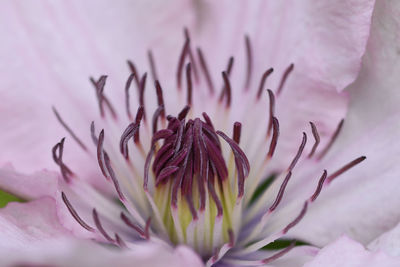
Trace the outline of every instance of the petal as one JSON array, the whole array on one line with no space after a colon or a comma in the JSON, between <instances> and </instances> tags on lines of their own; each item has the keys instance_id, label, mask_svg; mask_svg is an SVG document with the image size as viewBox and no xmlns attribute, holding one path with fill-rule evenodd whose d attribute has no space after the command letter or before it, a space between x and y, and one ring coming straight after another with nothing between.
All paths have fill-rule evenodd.
<instances>
[{"instance_id":1,"label":"petal","mask_svg":"<svg viewBox=\"0 0 400 267\"><path fill-rule=\"evenodd\" d=\"M328 267L332 266L357 267L369 266L374 267L392 267L399 266L400 262L400 258L392 257L380 252L370 252L365 249L362 245L347 237L344 236L327 246L321 249L317 256L313 260L309 262L304 265L305 267L324 266Z\"/></svg>"},{"instance_id":2,"label":"petal","mask_svg":"<svg viewBox=\"0 0 400 267\"><path fill-rule=\"evenodd\" d=\"M328 168L331 173L348 162L362 155L367 156L367 160L339 177L321 195L300 224L292 232L297 236L315 244L321 245L326 244L344 233L365 245L395 226L400 219L400 213L397 208L400 204L400 200L397 196L400 189L398 157L400 150L398 139L400 132L400 127L398 123L400 95L396 89L396 85L400 82L397 74L400 70L398 49L400 43L394 40L400 28L400 21L398 17L400 10L400 4L396 2L378 1L374 15L371 36L359 78L349 89L351 96L350 110L341 135L324 161L320 163L321 169Z\"/></svg>"},{"instance_id":3,"label":"petal","mask_svg":"<svg viewBox=\"0 0 400 267\"><path fill-rule=\"evenodd\" d=\"M382 251L392 256L400 256L400 224L398 224L398 225L389 231L384 233L368 245L368 248L373 251Z\"/></svg>"},{"instance_id":4,"label":"petal","mask_svg":"<svg viewBox=\"0 0 400 267\"><path fill-rule=\"evenodd\" d=\"M36 243L48 240L56 240L60 238L67 237L71 235L59 222L56 211L54 199L47 197L46 197L26 203L10 203L4 208L0 210L0 222L2 231L0 233L0 247L2 252L6 249L12 249L16 250L34 247Z\"/></svg>"},{"instance_id":5,"label":"petal","mask_svg":"<svg viewBox=\"0 0 400 267\"><path fill-rule=\"evenodd\" d=\"M36 172L32 174L22 174L15 170L11 164L8 164L0 168L0 188L5 191L13 194L23 199L34 199L39 198L45 196L53 196L53 195L57 188L57 181L59 176L57 173L45 170Z\"/></svg>"},{"instance_id":6,"label":"petal","mask_svg":"<svg viewBox=\"0 0 400 267\"><path fill-rule=\"evenodd\" d=\"M47 241L41 242L30 247L25 247L19 250L2 249L0 252L2 259L2 264L9 266L38 266L40 265L61 267L82 266L97 266L101 267L114 266L128 267L133 265L138 266L150 266L158 267L165 266L166 263L179 267L190 266L199 267L204 266L198 256L191 249L184 247L173 248L153 243L145 243L132 250L118 250L105 247L86 241L65 238L55 241ZM24 255L21 259L21 253Z\"/></svg>"}]
</instances>

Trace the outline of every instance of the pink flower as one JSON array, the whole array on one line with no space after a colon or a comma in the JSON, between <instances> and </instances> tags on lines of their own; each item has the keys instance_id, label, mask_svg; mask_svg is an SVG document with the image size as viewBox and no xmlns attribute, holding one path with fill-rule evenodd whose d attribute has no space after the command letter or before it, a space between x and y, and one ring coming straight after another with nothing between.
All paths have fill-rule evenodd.
<instances>
[{"instance_id":1,"label":"pink flower","mask_svg":"<svg viewBox=\"0 0 400 267\"><path fill-rule=\"evenodd\" d=\"M355 0L344 3L286 2L219 3L177 1L169 6L160 1L151 6L139 3L77 2L71 1L61 4L46 3L4 2L2 10L5 40L0 52L4 58L4 78L0 85L3 102L0 120L7 130L0 139L3 151L0 160L13 162L17 170L7 164L0 171L0 187L32 201L25 204L10 204L0 215L6 242L1 251L9 264L58 264L72 258L68 265L124 265L132 263L160 266L166 264L233 266L273 264L327 266L337 254L345 256L337 264L362 263L369 259L392 266L399 261L387 246L381 246L379 240L390 240L394 230L373 243L369 249L381 248L391 255L363 250L361 245L344 236L319 251L316 246L324 246L345 234L366 245L398 223L400 215L394 208L398 204L395 154L400 150L395 139L400 130L395 123L398 97L391 90L398 80L389 63L397 59L396 40L391 40L400 7L394 3ZM280 238L305 240L311 246L290 246L279 251L261 250L264 246ZM29 176L22 173L45 168L53 170L56 163L60 172L42 171ZM268 182L268 186L254 197L255 190ZM86 80L88 74L96 74L91 80L94 91ZM375 102L383 97L387 104L382 107ZM25 251L26 259L20 259L19 250ZM127 68L121 63L130 58ZM109 244L109 250L97 244ZM85 257L80 257L78 251L85 251ZM181 28L188 26L182 37Z\"/></svg>"}]
</instances>

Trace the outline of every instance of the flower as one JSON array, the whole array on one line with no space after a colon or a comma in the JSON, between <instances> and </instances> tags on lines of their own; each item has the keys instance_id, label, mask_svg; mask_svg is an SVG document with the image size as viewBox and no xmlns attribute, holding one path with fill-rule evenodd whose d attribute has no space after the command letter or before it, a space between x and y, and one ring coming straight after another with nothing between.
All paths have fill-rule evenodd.
<instances>
[{"instance_id":1,"label":"flower","mask_svg":"<svg viewBox=\"0 0 400 267\"><path fill-rule=\"evenodd\" d=\"M275 71L261 69L257 51L266 44L250 35L244 39L245 56L242 60L236 55L222 74L222 92L217 96L212 77L217 67L205 60L215 55L192 49L195 41L185 32L184 43L176 73L178 90L164 89L176 87L168 78L162 83L162 76L175 76L166 70L159 73L164 57L175 58L168 53L158 57L149 52L151 74L156 81L155 90L144 98L144 92L149 92L146 75L140 76L132 61L129 65L132 72L127 81L123 102L112 101L105 86L106 76L93 80L101 119L92 124L91 131L95 150L90 154L89 144L81 133L87 131L89 123L83 119L68 119L64 114L69 110L87 110L86 106L74 101L69 105L56 105L53 109L56 118L82 151L83 157L98 156L91 160L82 160L77 152L71 151L63 139L53 149L53 158L63 178L58 186L57 198L58 216L64 226L78 236L91 238L123 248L155 242L165 248L165 242L176 245L185 244L193 248L205 261L207 265L218 264L267 264L290 252L313 256L317 250L312 248L295 248L291 246L278 252L259 251L264 245L289 233L313 244L326 243L334 238L325 232L345 231L342 227L326 228L326 224L321 224L322 234L315 240L315 222L321 220L321 208L312 208L316 199L330 182L365 159L357 149L372 136L381 136L381 129L362 140L355 141L351 134L359 133L342 121L336 126L346 110L346 93L338 94L335 89L341 90L356 78L360 61L367 39L373 2L365 2L352 6L357 16L350 20L349 34L338 31L348 46L336 43L313 46L302 38L303 29L298 23L308 24L308 20L302 21L302 13L292 21L300 30L284 36L282 46L289 50L296 46L302 53L284 54L278 52L280 47L270 50L271 62L277 64ZM99 175L93 175L96 183L88 183L86 178L92 169L88 166L92 162L98 162L101 172L115 189L117 194L104 190L104 184L98 184ZM254 200L253 193L261 180L270 173L280 173L266 191ZM312 13L320 10L340 21L336 12L346 10L304 5L298 10ZM131 109L132 81L137 85L139 107L135 117ZM41 196L45 190L34 191L18 186L7 184L27 196ZM323 31L307 31L310 40L325 40ZM349 118L357 116L357 101L353 98ZM269 75L267 83L277 90L262 94L265 80ZM314 212L314 222L304 223L307 211ZM109 200L114 196L118 196L125 209ZM361 92L356 85L363 82L362 72L352 92ZM132 122L126 129L126 122L121 118L124 112ZM335 140L342 127L347 138ZM338 193L326 199L331 201L346 194ZM308 120L312 121L309 128L299 137ZM261 79L259 89L254 85L257 74ZM329 61L331 69L322 64L315 64L319 61ZM282 57L291 57L289 62L282 62ZM186 87L181 80L186 73ZM79 116L93 116L80 111ZM309 142L311 135L315 140L312 146ZM329 117L320 110L329 110ZM155 111L152 122L151 107ZM341 53L330 53L332 48ZM296 228L307 229L296 233ZM325 255L323 249L317 258ZM347 23L348 17L340 13ZM115 107L112 103L125 103ZM275 10L281 5L264 11ZM195 9L201 13L204 7ZM275 75L278 69L282 75ZM375 142L378 147L384 143Z\"/></svg>"}]
</instances>

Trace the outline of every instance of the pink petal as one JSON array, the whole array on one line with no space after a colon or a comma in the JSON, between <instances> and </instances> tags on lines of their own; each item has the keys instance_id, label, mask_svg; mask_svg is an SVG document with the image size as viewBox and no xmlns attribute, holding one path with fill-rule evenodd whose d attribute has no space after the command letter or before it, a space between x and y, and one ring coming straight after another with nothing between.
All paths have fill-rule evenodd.
<instances>
[{"instance_id":1,"label":"pink petal","mask_svg":"<svg viewBox=\"0 0 400 267\"><path fill-rule=\"evenodd\" d=\"M392 257L380 252L371 252L366 250L362 245L351 239L345 236L344 236L320 250L317 256L311 261L303 265L306 267L323 266L329 267L333 266L354 267L362 267L366 266L373 267L392 267L399 266L400 262L400 258Z\"/></svg>"},{"instance_id":2,"label":"pink petal","mask_svg":"<svg viewBox=\"0 0 400 267\"><path fill-rule=\"evenodd\" d=\"M24 199L34 199L39 198L43 196L52 196L57 189L57 181L59 178L59 174L55 172L45 170L36 172L32 174L24 174L20 173L13 168L11 164L7 164L0 168L0 189L8 192Z\"/></svg>"},{"instance_id":3,"label":"pink petal","mask_svg":"<svg viewBox=\"0 0 400 267\"><path fill-rule=\"evenodd\" d=\"M6 249L13 250L28 249L43 241L54 240L67 237L71 235L59 222L56 212L55 206L55 202L52 198L46 197L26 203L10 203L4 208L0 210L0 223L1 227L0 236L0 247L2 252Z\"/></svg>"},{"instance_id":4,"label":"pink petal","mask_svg":"<svg viewBox=\"0 0 400 267\"><path fill-rule=\"evenodd\" d=\"M367 246L369 247L368 248L373 251L382 251L392 256L400 256L400 224L398 224L398 225L389 231L384 233Z\"/></svg>"}]
</instances>

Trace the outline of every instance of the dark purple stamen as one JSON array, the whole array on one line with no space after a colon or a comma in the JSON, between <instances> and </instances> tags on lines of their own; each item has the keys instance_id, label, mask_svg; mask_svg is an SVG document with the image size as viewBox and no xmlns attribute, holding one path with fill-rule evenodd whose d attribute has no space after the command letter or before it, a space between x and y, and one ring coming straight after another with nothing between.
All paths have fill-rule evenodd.
<instances>
[{"instance_id":1,"label":"dark purple stamen","mask_svg":"<svg viewBox=\"0 0 400 267\"><path fill-rule=\"evenodd\" d=\"M98 163L100 167L101 171L104 176L108 180L110 179L109 174L107 171L107 168L105 163L103 147L104 137L104 130L101 130L101 131L98 138L97 147L97 155Z\"/></svg>"},{"instance_id":2,"label":"dark purple stamen","mask_svg":"<svg viewBox=\"0 0 400 267\"><path fill-rule=\"evenodd\" d=\"M126 244L116 232L115 234L115 240L119 247L122 248L127 248L127 245Z\"/></svg>"},{"instance_id":3,"label":"dark purple stamen","mask_svg":"<svg viewBox=\"0 0 400 267\"><path fill-rule=\"evenodd\" d=\"M311 127L313 136L314 136L315 142L308 156L308 158L311 158L314 154L320 142L320 139L318 131L314 123L312 122L310 122Z\"/></svg>"},{"instance_id":4,"label":"dark purple stamen","mask_svg":"<svg viewBox=\"0 0 400 267\"><path fill-rule=\"evenodd\" d=\"M144 108L145 106L144 94L146 85L147 77L147 72L146 74L145 72L140 81L140 87L138 88L139 92L139 105L143 107L143 120L146 121L146 113Z\"/></svg>"},{"instance_id":5,"label":"dark purple stamen","mask_svg":"<svg viewBox=\"0 0 400 267\"><path fill-rule=\"evenodd\" d=\"M139 126L140 126L141 121L144 116L144 108L143 106L139 106L135 119L135 124ZM140 142L140 133L139 128L134 134L134 143L137 144Z\"/></svg>"},{"instance_id":6,"label":"dark purple stamen","mask_svg":"<svg viewBox=\"0 0 400 267\"><path fill-rule=\"evenodd\" d=\"M136 84L138 90L140 90L141 86L140 85L140 75L135 65L132 61L128 60L127 63L130 70L133 75L134 73L135 77L134 76Z\"/></svg>"},{"instance_id":7,"label":"dark purple stamen","mask_svg":"<svg viewBox=\"0 0 400 267\"><path fill-rule=\"evenodd\" d=\"M267 154L267 158L272 158L275 151L279 136L279 122L277 118L273 117L272 120L272 125L273 133L271 141L269 148L269 150Z\"/></svg>"},{"instance_id":8,"label":"dark purple stamen","mask_svg":"<svg viewBox=\"0 0 400 267\"><path fill-rule=\"evenodd\" d=\"M148 50L148 53L147 53L150 66L151 73L154 81L157 80L159 80L156 69L154 58L151 50Z\"/></svg>"},{"instance_id":9,"label":"dark purple stamen","mask_svg":"<svg viewBox=\"0 0 400 267\"><path fill-rule=\"evenodd\" d=\"M267 92L268 92L269 100L269 118L267 130L267 137L269 136L272 129L273 123L273 118L275 115L275 97L273 92L271 91L273 90L268 89Z\"/></svg>"},{"instance_id":10,"label":"dark purple stamen","mask_svg":"<svg viewBox=\"0 0 400 267\"><path fill-rule=\"evenodd\" d=\"M289 75L293 70L294 69L294 65L293 63L289 65L285 71L282 77L277 91L277 95L279 96L286 82Z\"/></svg>"},{"instance_id":11,"label":"dark purple stamen","mask_svg":"<svg viewBox=\"0 0 400 267\"><path fill-rule=\"evenodd\" d=\"M297 152L288 169L288 171L292 171L294 168L296 164L301 156L307 141L307 136L305 132L303 132L303 136L302 141Z\"/></svg>"},{"instance_id":12,"label":"dark purple stamen","mask_svg":"<svg viewBox=\"0 0 400 267\"><path fill-rule=\"evenodd\" d=\"M187 89L187 105L191 106L192 104L192 86L191 69L191 65L189 62L186 66L186 71Z\"/></svg>"},{"instance_id":13,"label":"dark purple stamen","mask_svg":"<svg viewBox=\"0 0 400 267\"><path fill-rule=\"evenodd\" d=\"M292 228L298 224L302 219L306 213L307 211L308 203L307 200L304 204L302 209L297 217L283 229L282 233L285 234Z\"/></svg>"},{"instance_id":14,"label":"dark purple stamen","mask_svg":"<svg viewBox=\"0 0 400 267\"><path fill-rule=\"evenodd\" d=\"M226 95L226 107L230 107L231 101L231 87L229 79L226 73L227 72L222 72L222 75L224 83L223 92L222 90L219 100L221 103Z\"/></svg>"},{"instance_id":15,"label":"dark purple stamen","mask_svg":"<svg viewBox=\"0 0 400 267\"><path fill-rule=\"evenodd\" d=\"M320 179L319 180L317 188L313 195L312 195L310 199L312 202L316 200L316 199L320 193L327 177L327 172L325 169Z\"/></svg>"},{"instance_id":16,"label":"dark purple stamen","mask_svg":"<svg viewBox=\"0 0 400 267\"><path fill-rule=\"evenodd\" d=\"M245 90L248 90L250 87L251 78L252 74L253 63L252 50L250 41L249 36L246 35L245 38L246 56L247 61L246 76L245 86Z\"/></svg>"},{"instance_id":17,"label":"dark purple stamen","mask_svg":"<svg viewBox=\"0 0 400 267\"><path fill-rule=\"evenodd\" d=\"M185 42L180 55L178 63L177 72L176 71L177 87L179 91L181 89L182 75L183 68L184 66L185 58L188 53L190 43L190 39L188 38L186 38Z\"/></svg>"},{"instance_id":18,"label":"dark purple stamen","mask_svg":"<svg viewBox=\"0 0 400 267\"><path fill-rule=\"evenodd\" d=\"M267 264L272 262L285 255L286 254L295 247L296 241L292 241L290 245L277 253L269 257L262 260L260 261L264 264Z\"/></svg>"},{"instance_id":19,"label":"dark purple stamen","mask_svg":"<svg viewBox=\"0 0 400 267\"><path fill-rule=\"evenodd\" d=\"M77 136L72 130L64 121L61 117L59 113L58 112L55 107L52 107L52 109L57 119L64 128L78 144L83 150L87 151L87 147L84 144Z\"/></svg>"},{"instance_id":20,"label":"dark purple stamen","mask_svg":"<svg viewBox=\"0 0 400 267\"><path fill-rule=\"evenodd\" d=\"M95 125L93 120L91 123L90 129L91 135L91 137L93 142L96 147L98 143L98 139L95 133Z\"/></svg>"},{"instance_id":21,"label":"dark purple stamen","mask_svg":"<svg viewBox=\"0 0 400 267\"><path fill-rule=\"evenodd\" d=\"M190 63L191 63L194 76L196 83L198 83L199 79L199 77L197 69L196 61L191 48L190 44L189 43L188 56L189 54ZM185 38L190 40L190 37L189 32L187 28L185 28L184 31Z\"/></svg>"},{"instance_id":22,"label":"dark purple stamen","mask_svg":"<svg viewBox=\"0 0 400 267\"><path fill-rule=\"evenodd\" d=\"M181 111L178 115L178 120L182 120L185 119L190 110L190 106L186 105Z\"/></svg>"},{"instance_id":23,"label":"dark purple stamen","mask_svg":"<svg viewBox=\"0 0 400 267\"><path fill-rule=\"evenodd\" d=\"M161 118L164 119L165 119L165 106L164 104L163 93L162 88L159 82L160 81L155 81L155 85L157 97L158 106L163 106L164 108L164 109L161 110Z\"/></svg>"},{"instance_id":24,"label":"dark purple stamen","mask_svg":"<svg viewBox=\"0 0 400 267\"><path fill-rule=\"evenodd\" d=\"M125 85L125 103L127 114L129 119L132 120L132 115L130 110L129 91L132 82L135 76L136 75L132 73L128 78Z\"/></svg>"},{"instance_id":25,"label":"dark purple stamen","mask_svg":"<svg viewBox=\"0 0 400 267\"><path fill-rule=\"evenodd\" d=\"M103 104L105 104L111 113L113 118L116 119L117 115L114 108L109 100L104 94L104 89L106 82L107 77L106 75L102 75L99 79L100 80L96 81L91 76L90 80L95 88L100 111L101 117L105 116L104 108Z\"/></svg>"},{"instance_id":26,"label":"dark purple stamen","mask_svg":"<svg viewBox=\"0 0 400 267\"><path fill-rule=\"evenodd\" d=\"M233 132L233 140L238 144L240 143L241 131L241 125L242 127L241 123L237 122L234 123Z\"/></svg>"},{"instance_id":27,"label":"dark purple stamen","mask_svg":"<svg viewBox=\"0 0 400 267\"><path fill-rule=\"evenodd\" d=\"M208 69L206 61L201 49L199 48L197 48L198 55L200 62L200 66L206 79L207 85L211 94L213 94L215 90L214 87L211 76Z\"/></svg>"},{"instance_id":28,"label":"dark purple stamen","mask_svg":"<svg viewBox=\"0 0 400 267\"><path fill-rule=\"evenodd\" d=\"M159 106L156 110L153 115L152 122L152 132L153 134L157 132L157 130L158 118L160 117L164 110L164 107L163 106Z\"/></svg>"},{"instance_id":29,"label":"dark purple stamen","mask_svg":"<svg viewBox=\"0 0 400 267\"><path fill-rule=\"evenodd\" d=\"M344 119L342 119L339 123L335 131L327 145L325 147L319 155L317 159L320 160L324 157L331 147L337 138L342 128L344 121Z\"/></svg>"},{"instance_id":30,"label":"dark purple stamen","mask_svg":"<svg viewBox=\"0 0 400 267\"><path fill-rule=\"evenodd\" d=\"M120 200L124 202L125 198L120 187L118 180L113 169L112 168L110 160L108 154L104 152L105 165L115 188Z\"/></svg>"},{"instance_id":31,"label":"dark purple stamen","mask_svg":"<svg viewBox=\"0 0 400 267\"><path fill-rule=\"evenodd\" d=\"M286 176L279 190L276 198L274 202L269 209L270 212L274 211L277 207L281 201L286 187L290 179L292 174L291 171L289 171Z\"/></svg>"},{"instance_id":32,"label":"dark purple stamen","mask_svg":"<svg viewBox=\"0 0 400 267\"><path fill-rule=\"evenodd\" d=\"M332 174L327 178L327 182L329 183L331 182L340 175L342 174L353 167L357 165L366 159L366 157L364 156L362 156L355 159L344 166Z\"/></svg>"},{"instance_id":33,"label":"dark purple stamen","mask_svg":"<svg viewBox=\"0 0 400 267\"><path fill-rule=\"evenodd\" d=\"M120 215L120 216L123 222L128 226L136 231L142 238L146 239L146 235L144 231L137 225L132 222L122 211Z\"/></svg>"},{"instance_id":34,"label":"dark purple stamen","mask_svg":"<svg viewBox=\"0 0 400 267\"><path fill-rule=\"evenodd\" d=\"M266 70L263 74L261 79L260 82L259 88L257 94L257 99L258 101L261 97L264 87L265 83L267 79L273 71L273 68L269 68L271 69Z\"/></svg>"},{"instance_id":35,"label":"dark purple stamen","mask_svg":"<svg viewBox=\"0 0 400 267\"><path fill-rule=\"evenodd\" d=\"M125 158L127 159L129 158L128 147L128 143L129 139L131 139L139 129L139 125L135 123L130 123L123 133L120 140L120 151Z\"/></svg>"},{"instance_id":36,"label":"dark purple stamen","mask_svg":"<svg viewBox=\"0 0 400 267\"><path fill-rule=\"evenodd\" d=\"M63 154L63 150L64 146L65 138L62 138L60 142L55 145L52 150L53 159L56 164L60 167L60 171L65 182L69 183L71 178L72 177L69 177L74 175L72 171L66 166L62 159Z\"/></svg>"},{"instance_id":37,"label":"dark purple stamen","mask_svg":"<svg viewBox=\"0 0 400 267\"><path fill-rule=\"evenodd\" d=\"M116 241L110 237L105 230L102 225L100 219L96 210L97 209L93 209L92 212L93 219L95 223L96 227L103 236L110 242L114 243Z\"/></svg>"},{"instance_id":38,"label":"dark purple stamen","mask_svg":"<svg viewBox=\"0 0 400 267\"><path fill-rule=\"evenodd\" d=\"M94 232L95 230L94 228L90 226L84 221L81 218L71 204L66 196L64 192L61 192L62 198L63 201L73 218L85 229L91 232Z\"/></svg>"}]
</instances>

